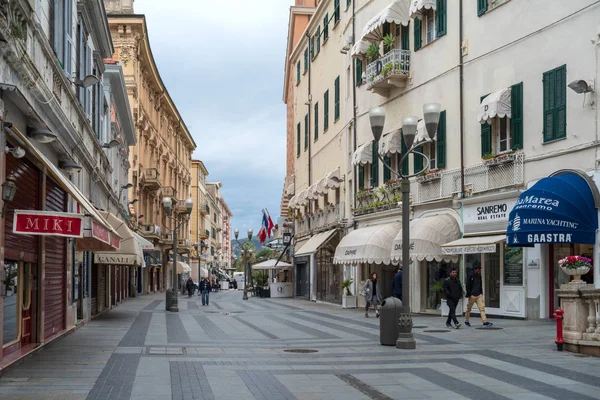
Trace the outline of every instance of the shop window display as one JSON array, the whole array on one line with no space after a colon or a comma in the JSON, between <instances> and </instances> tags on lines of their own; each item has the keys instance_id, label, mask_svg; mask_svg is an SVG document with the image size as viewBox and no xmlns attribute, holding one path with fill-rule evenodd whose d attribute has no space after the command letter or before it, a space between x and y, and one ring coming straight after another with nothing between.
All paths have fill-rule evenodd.
<instances>
[{"instance_id":1,"label":"shop window display","mask_svg":"<svg viewBox=\"0 0 600 400\"><path fill-rule=\"evenodd\" d=\"M426 262L426 291L425 308L429 310L436 310L440 308L441 304L441 300L443 297L443 291L442 286L445 279L449 276L450 267L457 267L457 265L453 263L430 261Z\"/></svg>"}]
</instances>

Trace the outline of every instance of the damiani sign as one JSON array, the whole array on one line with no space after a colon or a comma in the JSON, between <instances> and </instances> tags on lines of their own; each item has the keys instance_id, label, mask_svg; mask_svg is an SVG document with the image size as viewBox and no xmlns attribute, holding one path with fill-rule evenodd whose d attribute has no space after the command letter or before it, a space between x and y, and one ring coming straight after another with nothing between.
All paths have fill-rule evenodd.
<instances>
[{"instance_id":1,"label":"damiani sign","mask_svg":"<svg viewBox=\"0 0 600 400\"><path fill-rule=\"evenodd\" d=\"M83 216L78 214L54 212L19 210L14 210L13 232L18 234L37 235L47 235L79 238L83 237Z\"/></svg>"}]
</instances>

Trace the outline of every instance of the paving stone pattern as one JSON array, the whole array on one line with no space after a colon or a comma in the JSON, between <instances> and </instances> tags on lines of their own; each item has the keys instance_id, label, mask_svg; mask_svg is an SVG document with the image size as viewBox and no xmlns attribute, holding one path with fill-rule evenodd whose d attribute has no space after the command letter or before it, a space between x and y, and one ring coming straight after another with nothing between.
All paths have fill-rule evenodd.
<instances>
[{"instance_id":1,"label":"paving stone pattern","mask_svg":"<svg viewBox=\"0 0 600 400\"><path fill-rule=\"evenodd\" d=\"M75 399L187 400L200 399L228 400L325 399L363 400L416 399L460 400L545 399L600 399L600 359L555 351L554 339L555 327L551 322L535 321L495 320L495 324L505 329L496 331L470 329L452 330L446 333L425 332L425 328L414 328L417 350L403 351L379 344L379 319L365 318L362 310L345 310L335 306L292 299L242 299L242 291L212 292L210 306L201 306L201 297L181 298L179 314L164 311L164 295L141 296L127 301L69 335L48 345L31 357L3 371L0 377L0 400ZM432 330L443 329L445 318L416 315L414 324ZM309 353L285 352L294 349L317 350Z\"/></svg>"}]
</instances>

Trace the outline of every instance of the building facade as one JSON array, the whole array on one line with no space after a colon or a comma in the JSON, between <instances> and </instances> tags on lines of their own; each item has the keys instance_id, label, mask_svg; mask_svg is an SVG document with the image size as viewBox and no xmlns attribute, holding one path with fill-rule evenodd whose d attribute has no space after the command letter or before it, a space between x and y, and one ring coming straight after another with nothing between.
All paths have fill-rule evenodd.
<instances>
[{"instance_id":1,"label":"building facade","mask_svg":"<svg viewBox=\"0 0 600 400\"><path fill-rule=\"evenodd\" d=\"M231 233L231 218L233 215L222 195L219 199L219 241L221 244L219 259L220 267L222 271L233 270L234 266L232 262Z\"/></svg>"},{"instance_id":2,"label":"building facade","mask_svg":"<svg viewBox=\"0 0 600 400\"><path fill-rule=\"evenodd\" d=\"M191 275L195 283L199 282L201 278L208 275L207 258L208 260L208 244L207 240L209 236L206 223L209 206L208 201L206 185L206 180L208 172L203 162L199 160L192 160L192 183L191 188L194 205L194 210L192 210L190 227L192 232L191 239L193 242L193 246L190 265L192 269Z\"/></svg>"}]
</instances>

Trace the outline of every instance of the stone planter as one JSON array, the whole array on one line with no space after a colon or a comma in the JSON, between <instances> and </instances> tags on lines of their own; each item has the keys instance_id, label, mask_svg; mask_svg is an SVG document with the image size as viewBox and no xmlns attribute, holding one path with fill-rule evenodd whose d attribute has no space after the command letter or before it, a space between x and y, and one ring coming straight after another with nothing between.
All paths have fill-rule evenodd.
<instances>
[{"instance_id":1,"label":"stone planter","mask_svg":"<svg viewBox=\"0 0 600 400\"><path fill-rule=\"evenodd\" d=\"M590 271L590 267L569 268L561 267L562 271L566 274L572 276L573 276L573 280L569 283L576 284L586 283L582 279L581 281L581 276L586 274Z\"/></svg>"},{"instance_id":2,"label":"stone planter","mask_svg":"<svg viewBox=\"0 0 600 400\"><path fill-rule=\"evenodd\" d=\"M351 296L343 295L342 298L342 305L344 309L348 308L348 309L357 307L357 297L355 296Z\"/></svg>"}]
</instances>

